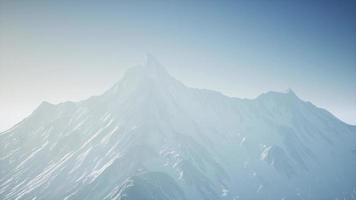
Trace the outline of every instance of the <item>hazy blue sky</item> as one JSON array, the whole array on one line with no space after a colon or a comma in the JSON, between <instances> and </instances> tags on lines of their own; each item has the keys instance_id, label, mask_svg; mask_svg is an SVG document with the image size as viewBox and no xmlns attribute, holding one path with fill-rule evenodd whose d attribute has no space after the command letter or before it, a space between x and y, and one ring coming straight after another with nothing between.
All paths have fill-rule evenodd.
<instances>
[{"instance_id":1,"label":"hazy blue sky","mask_svg":"<svg viewBox=\"0 0 356 200\"><path fill-rule=\"evenodd\" d=\"M55 103L67 100L82 100L94 94L100 94L121 78L125 69L142 62L145 52L149 52L156 56L172 75L190 86L218 90L230 96L253 98L263 92L271 90L282 91L291 88L302 98L327 109L346 122L356 124L356 1L339 0L329 1L275 0L247 1L172 1L168 0L138 1L32 1L0 0L0 130L6 129L26 116L44 100Z\"/></svg>"}]
</instances>

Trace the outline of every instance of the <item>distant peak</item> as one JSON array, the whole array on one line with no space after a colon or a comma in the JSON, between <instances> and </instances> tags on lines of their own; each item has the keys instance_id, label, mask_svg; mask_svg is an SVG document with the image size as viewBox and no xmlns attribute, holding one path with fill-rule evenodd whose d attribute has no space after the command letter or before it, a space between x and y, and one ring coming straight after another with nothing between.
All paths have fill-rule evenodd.
<instances>
[{"instance_id":1,"label":"distant peak","mask_svg":"<svg viewBox=\"0 0 356 200\"><path fill-rule=\"evenodd\" d=\"M285 91L281 92L269 91L271 92L264 93L257 97L257 99L264 99L268 98L277 99L288 99L299 100L299 98L292 89L291 90L290 88Z\"/></svg>"},{"instance_id":2,"label":"distant peak","mask_svg":"<svg viewBox=\"0 0 356 200\"><path fill-rule=\"evenodd\" d=\"M127 88L131 88L135 89L142 86L152 85L152 83L157 86L160 85L164 86L176 81L159 62L152 54L145 54L145 59L142 64L128 69L122 79L116 84L115 84L113 88L109 90L111 93L115 93L122 88L128 92Z\"/></svg>"},{"instance_id":3,"label":"distant peak","mask_svg":"<svg viewBox=\"0 0 356 200\"><path fill-rule=\"evenodd\" d=\"M144 57L144 65L150 66L153 65L160 65L160 64L157 60L152 54L148 53L146 53Z\"/></svg>"},{"instance_id":4,"label":"distant peak","mask_svg":"<svg viewBox=\"0 0 356 200\"><path fill-rule=\"evenodd\" d=\"M144 59L144 61L143 66L147 68L151 68L153 69L165 71L165 69L160 63L152 54L148 53L146 53Z\"/></svg>"},{"instance_id":5,"label":"distant peak","mask_svg":"<svg viewBox=\"0 0 356 200\"><path fill-rule=\"evenodd\" d=\"M286 94L293 96L296 96L295 92L290 88L288 88L286 92Z\"/></svg>"},{"instance_id":6,"label":"distant peak","mask_svg":"<svg viewBox=\"0 0 356 200\"><path fill-rule=\"evenodd\" d=\"M152 54L148 53L145 54L144 64L143 62L143 67L146 73L151 74L149 75L155 74L159 76L164 76L168 75L167 71L166 70L160 63Z\"/></svg>"}]
</instances>

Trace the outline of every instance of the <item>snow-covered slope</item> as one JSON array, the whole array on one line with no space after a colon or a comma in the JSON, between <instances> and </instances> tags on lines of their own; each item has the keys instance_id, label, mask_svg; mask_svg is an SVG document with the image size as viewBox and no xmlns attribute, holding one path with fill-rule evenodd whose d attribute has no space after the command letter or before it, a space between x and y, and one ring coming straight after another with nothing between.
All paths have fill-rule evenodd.
<instances>
[{"instance_id":1,"label":"snow-covered slope","mask_svg":"<svg viewBox=\"0 0 356 200\"><path fill-rule=\"evenodd\" d=\"M356 127L345 124L326 111L300 99L291 91L284 93L269 92L251 100L232 98L213 91L189 88L173 78L167 72L152 56L148 56L144 65L129 69L123 79L102 95L79 102L67 102L56 105L44 102L28 117L11 129L0 134L0 199L8 200L17 199L118 199L122 200L141 199L159 200L172 199L285 199L356 199Z\"/></svg>"}]
</instances>

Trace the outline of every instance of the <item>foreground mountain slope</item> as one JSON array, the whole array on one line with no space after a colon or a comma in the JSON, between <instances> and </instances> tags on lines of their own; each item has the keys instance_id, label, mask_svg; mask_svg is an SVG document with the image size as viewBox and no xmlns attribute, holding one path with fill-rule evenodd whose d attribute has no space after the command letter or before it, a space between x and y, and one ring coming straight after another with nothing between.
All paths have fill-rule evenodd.
<instances>
[{"instance_id":1,"label":"foreground mountain slope","mask_svg":"<svg viewBox=\"0 0 356 200\"><path fill-rule=\"evenodd\" d=\"M79 102L67 102L56 105L44 102L28 117L11 129L0 134L0 199L158 199L335 199L356 199L356 128L342 122L328 112L300 99L291 91L284 93L269 92L251 100L232 98L213 91L188 88L172 77L166 71L153 57L149 55L144 65L129 69L123 79L102 95Z\"/></svg>"}]
</instances>

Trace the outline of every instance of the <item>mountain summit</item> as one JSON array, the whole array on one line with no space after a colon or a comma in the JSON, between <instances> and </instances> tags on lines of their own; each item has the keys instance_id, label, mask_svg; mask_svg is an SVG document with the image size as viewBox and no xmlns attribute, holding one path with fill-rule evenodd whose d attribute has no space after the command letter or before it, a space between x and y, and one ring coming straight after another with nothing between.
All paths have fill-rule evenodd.
<instances>
[{"instance_id":1,"label":"mountain summit","mask_svg":"<svg viewBox=\"0 0 356 200\"><path fill-rule=\"evenodd\" d=\"M109 93L128 93L136 91L143 92L154 89L162 89L170 86L179 84L167 71L152 55L146 53L145 58L145 62L142 64L131 68L127 70L123 78L117 83L114 86Z\"/></svg>"},{"instance_id":2,"label":"mountain summit","mask_svg":"<svg viewBox=\"0 0 356 200\"><path fill-rule=\"evenodd\" d=\"M128 75L131 73L138 73L144 77L148 77L152 79L163 79L172 78L168 73L166 69L157 61L157 59L150 54L146 54L145 56L145 60L143 64L138 66L134 67L127 72L126 75Z\"/></svg>"},{"instance_id":3,"label":"mountain summit","mask_svg":"<svg viewBox=\"0 0 356 200\"><path fill-rule=\"evenodd\" d=\"M68 102L55 105L48 103L43 103L28 117L11 129L0 134L0 199L8 200L33 199L52 199L79 200L83 199L130 200L147 199L151 200L192 199L200 200L273 199L295 200L300 199L356 199L356 128L342 122L328 112L300 99L292 91L287 93L269 92L251 100L232 98L213 91L189 88L169 75L166 69L149 54L143 64L129 69L121 80L102 95L79 102Z\"/></svg>"},{"instance_id":4,"label":"mountain summit","mask_svg":"<svg viewBox=\"0 0 356 200\"><path fill-rule=\"evenodd\" d=\"M152 72L157 73L167 73L166 69L164 68L154 56L148 53L145 56L145 61L143 65L145 67L151 70Z\"/></svg>"}]
</instances>

